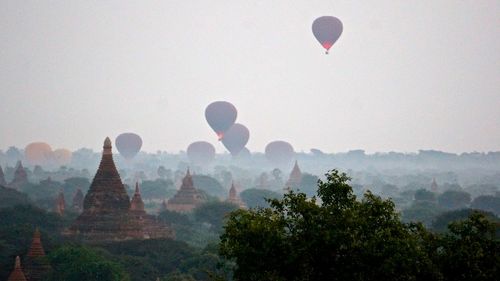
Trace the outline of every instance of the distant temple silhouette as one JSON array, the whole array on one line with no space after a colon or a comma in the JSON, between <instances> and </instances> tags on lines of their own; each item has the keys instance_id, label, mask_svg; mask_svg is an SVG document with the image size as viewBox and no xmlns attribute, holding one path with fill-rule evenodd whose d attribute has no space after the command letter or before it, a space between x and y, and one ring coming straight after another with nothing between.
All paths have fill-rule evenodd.
<instances>
[{"instance_id":1,"label":"distant temple silhouette","mask_svg":"<svg viewBox=\"0 0 500 281\"><path fill-rule=\"evenodd\" d=\"M144 205L141 198L138 185L137 184L134 196L131 202L122 182L113 160L111 140L107 137L104 142L102 157L100 164L90 187L84 199L83 207L83 211L73 224L65 234L79 237L86 241L117 241L133 239L166 238L173 238L174 234L173 230L157 221L155 216L149 215L144 211Z\"/></svg>"},{"instance_id":2,"label":"distant temple silhouette","mask_svg":"<svg viewBox=\"0 0 500 281\"><path fill-rule=\"evenodd\" d=\"M229 191L229 195L227 201L228 202L236 205L240 208L244 208L248 207L246 205L241 199L238 195L236 188L233 182Z\"/></svg>"},{"instance_id":3,"label":"distant temple silhouette","mask_svg":"<svg viewBox=\"0 0 500 281\"><path fill-rule=\"evenodd\" d=\"M302 178L302 173L298 165L298 163L296 160L293 168L290 174L289 178L286 183L285 186L284 190L287 191L299 188Z\"/></svg>"},{"instance_id":4,"label":"distant temple silhouette","mask_svg":"<svg viewBox=\"0 0 500 281\"><path fill-rule=\"evenodd\" d=\"M12 181L8 186L14 189L19 190L21 189L23 185L27 184L28 182L27 174L23 166L21 161L17 161L16 167L13 180Z\"/></svg>"},{"instance_id":5,"label":"distant temple silhouette","mask_svg":"<svg viewBox=\"0 0 500 281\"><path fill-rule=\"evenodd\" d=\"M189 169L188 169L186 174L182 181L181 187L173 197L169 199L166 208L169 210L179 212L189 212L204 201L202 194L194 187L193 180L191 175Z\"/></svg>"},{"instance_id":6,"label":"distant temple silhouette","mask_svg":"<svg viewBox=\"0 0 500 281\"><path fill-rule=\"evenodd\" d=\"M15 260L15 265L13 270L9 276L8 281L42 281L51 270L51 266L45 258L45 252L42 245L40 232L37 227L33 235L32 243L26 257L25 261L25 265L24 270L21 265L21 261L18 255Z\"/></svg>"}]
</instances>

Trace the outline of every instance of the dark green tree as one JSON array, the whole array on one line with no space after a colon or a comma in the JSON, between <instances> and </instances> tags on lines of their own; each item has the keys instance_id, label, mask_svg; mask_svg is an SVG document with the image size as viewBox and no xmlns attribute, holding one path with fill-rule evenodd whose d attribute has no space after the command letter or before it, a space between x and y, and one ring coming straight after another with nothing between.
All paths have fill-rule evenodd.
<instances>
[{"instance_id":1,"label":"dark green tree","mask_svg":"<svg viewBox=\"0 0 500 281\"><path fill-rule=\"evenodd\" d=\"M279 198L282 196L281 195L275 192L268 190L264 189L260 189L250 188L252 189L247 189L240 193L240 196L242 200L249 208L264 207L265 207L269 206L269 202L265 199L272 199Z\"/></svg>"},{"instance_id":2,"label":"dark green tree","mask_svg":"<svg viewBox=\"0 0 500 281\"><path fill-rule=\"evenodd\" d=\"M448 190L443 193L439 195L437 199L440 206L445 209L451 210L455 209L459 209L467 207L470 203L471 201L471 197L469 193L463 191L449 190Z\"/></svg>"},{"instance_id":3,"label":"dark green tree","mask_svg":"<svg viewBox=\"0 0 500 281\"><path fill-rule=\"evenodd\" d=\"M49 257L53 270L49 280L60 281L123 281L130 280L128 275L120 265L106 258L100 253L90 248L82 246L63 246L50 253Z\"/></svg>"},{"instance_id":4,"label":"dark green tree","mask_svg":"<svg viewBox=\"0 0 500 281\"><path fill-rule=\"evenodd\" d=\"M234 274L235 280L434 280L437 275L428 256L419 243L428 235L421 225L408 225L401 222L392 202L388 200L384 200L368 192L360 202L356 200L346 174L334 170L326 175L326 182L319 181L317 195L322 204L316 203L316 198L308 199L305 194L289 192L283 199L270 200L270 208L250 210L239 210L232 213L221 237L220 252L223 256L234 261L237 265Z\"/></svg>"}]
</instances>

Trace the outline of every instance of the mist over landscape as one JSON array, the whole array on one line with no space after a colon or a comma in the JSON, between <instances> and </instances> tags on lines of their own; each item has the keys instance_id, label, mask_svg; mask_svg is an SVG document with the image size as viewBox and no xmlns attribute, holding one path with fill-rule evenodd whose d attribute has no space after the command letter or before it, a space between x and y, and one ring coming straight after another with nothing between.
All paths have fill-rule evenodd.
<instances>
[{"instance_id":1,"label":"mist over landscape","mask_svg":"<svg viewBox=\"0 0 500 281\"><path fill-rule=\"evenodd\" d=\"M216 1L195 3L188 1L5 1L0 1L0 280L89 280L497 280L500 273L500 3L496 1L390 1L364 2L315 0L301 3L286 1Z\"/></svg>"}]
</instances>

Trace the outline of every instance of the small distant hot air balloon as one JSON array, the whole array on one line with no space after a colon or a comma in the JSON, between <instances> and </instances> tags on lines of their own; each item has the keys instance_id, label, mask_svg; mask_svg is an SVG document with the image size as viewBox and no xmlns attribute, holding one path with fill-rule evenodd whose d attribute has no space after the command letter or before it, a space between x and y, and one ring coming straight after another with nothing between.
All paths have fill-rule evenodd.
<instances>
[{"instance_id":1,"label":"small distant hot air balloon","mask_svg":"<svg viewBox=\"0 0 500 281\"><path fill-rule=\"evenodd\" d=\"M318 18L313 22L312 26L312 30L314 35L319 42L326 50L327 55L329 50L339 38L341 36L343 29L343 25L341 21L337 18L332 16L323 16Z\"/></svg>"},{"instance_id":2,"label":"small distant hot air balloon","mask_svg":"<svg viewBox=\"0 0 500 281\"><path fill-rule=\"evenodd\" d=\"M217 101L208 105L205 111L205 116L207 121L210 126L216 133L220 141L223 137L225 132L233 125L236 120L237 116L237 111L235 107L231 103L224 101Z\"/></svg>"},{"instance_id":3,"label":"small distant hot air balloon","mask_svg":"<svg viewBox=\"0 0 500 281\"><path fill-rule=\"evenodd\" d=\"M142 146L142 140L140 136L134 133L122 133L116 138L115 143L117 149L122 156L126 159L131 159L137 155L137 154L140 150Z\"/></svg>"},{"instance_id":4,"label":"small distant hot air balloon","mask_svg":"<svg viewBox=\"0 0 500 281\"><path fill-rule=\"evenodd\" d=\"M213 145L207 142L203 141L198 141L190 144L187 149L187 154L191 162L197 165L206 166L212 162L215 158L215 149Z\"/></svg>"},{"instance_id":5,"label":"small distant hot air balloon","mask_svg":"<svg viewBox=\"0 0 500 281\"><path fill-rule=\"evenodd\" d=\"M42 142L35 142L27 145L25 149L25 157L27 161L30 165L45 165L50 163L52 156L52 149L49 144Z\"/></svg>"},{"instance_id":6,"label":"small distant hot air balloon","mask_svg":"<svg viewBox=\"0 0 500 281\"><path fill-rule=\"evenodd\" d=\"M295 155L295 151L291 144L285 141L273 141L268 144L265 149L265 155L267 159L271 162L276 165L286 165L290 163L293 159Z\"/></svg>"},{"instance_id":7,"label":"small distant hot air balloon","mask_svg":"<svg viewBox=\"0 0 500 281\"><path fill-rule=\"evenodd\" d=\"M71 162L72 157L72 153L70 150L66 149L55 149L53 153L53 159L57 165L61 166L70 164Z\"/></svg>"},{"instance_id":8,"label":"small distant hot air balloon","mask_svg":"<svg viewBox=\"0 0 500 281\"><path fill-rule=\"evenodd\" d=\"M249 131L243 124L235 123L230 129L225 132L222 141L223 144L230 153L234 156L238 155L245 147L249 139Z\"/></svg>"}]
</instances>

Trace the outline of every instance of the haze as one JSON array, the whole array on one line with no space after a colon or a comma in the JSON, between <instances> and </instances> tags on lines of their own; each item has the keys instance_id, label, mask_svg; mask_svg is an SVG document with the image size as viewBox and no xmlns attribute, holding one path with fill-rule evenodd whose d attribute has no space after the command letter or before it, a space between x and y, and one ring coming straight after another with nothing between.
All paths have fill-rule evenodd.
<instances>
[{"instance_id":1,"label":"haze","mask_svg":"<svg viewBox=\"0 0 500 281\"><path fill-rule=\"evenodd\" d=\"M184 151L188 144L197 140L209 140L220 151L225 151L204 119L204 109L211 101L224 100L232 102L239 110L237 122L245 124L251 133L248 149L261 152L269 141L280 139L290 141L298 152L315 147L331 153L360 148L369 151L415 151L421 149L435 149L453 152L500 150L500 1L373 1L361 3L346 1L240 1L49 1L2 1L0 5L0 96L2 112L0 120L0 149L13 145L22 147L33 141L46 141L56 148L100 147L105 136L116 137L119 133L131 131L143 136L145 151ZM332 14L343 21L345 31L327 56L312 34L311 24L315 17Z\"/></svg>"}]
</instances>

